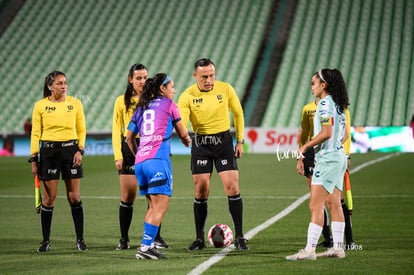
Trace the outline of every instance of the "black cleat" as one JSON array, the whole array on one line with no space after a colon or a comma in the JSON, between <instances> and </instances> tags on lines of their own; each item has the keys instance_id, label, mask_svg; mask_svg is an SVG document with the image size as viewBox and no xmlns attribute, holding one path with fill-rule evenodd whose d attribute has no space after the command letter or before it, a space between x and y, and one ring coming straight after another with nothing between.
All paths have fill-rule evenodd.
<instances>
[{"instance_id":1,"label":"black cleat","mask_svg":"<svg viewBox=\"0 0 414 275\"><path fill-rule=\"evenodd\" d=\"M317 247L324 247L329 248L333 247L333 242L332 238L328 240L326 240L326 239L322 242L317 245Z\"/></svg>"},{"instance_id":2,"label":"black cleat","mask_svg":"<svg viewBox=\"0 0 414 275\"><path fill-rule=\"evenodd\" d=\"M242 237L237 237L235 241L235 247L240 250L245 251L249 250L249 247L247 245L248 240Z\"/></svg>"},{"instance_id":3,"label":"black cleat","mask_svg":"<svg viewBox=\"0 0 414 275\"><path fill-rule=\"evenodd\" d=\"M188 247L187 248L188 251L191 251L200 250L206 247L205 242L203 240L199 239L196 240Z\"/></svg>"},{"instance_id":4,"label":"black cleat","mask_svg":"<svg viewBox=\"0 0 414 275\"><path fill-rule=\"evenodd\" d=\"M116 246L116 250L125 250L130 248L129 241L129 239L127 239L121 238L117 247Z\"/></svg>"},{"instance_id":5,"label":"black cleat","mask_svg":"<svg viewBox=\"0 0 414 275\"><path fill-rule=\"evenodd\" d=\"M88 249L83 239L79 240L77 240L75 247L76 247L78 251L84 251L88 250Z\"/></svg>"},{"instance_id":6,"label":"black cleat","mask_svg":"<svg viewBox=\"0 0 414 275\"><path fill-rule=\"evenodd\" d=\"M51 246L49 241L43 241L42 240L41 245L37 250L37 253L40 253L49 251L49 250Z\"/></svg>"},{"instance_id":7,"label":"black cleat","mask_svg":"<svg viewBox=\"0 0 414 275\"><path fill-rule=\"evenodd\" d=\"M138 260L141 259L150 259L154 260L165 259L166 257L159 251L154 247L152 248L150 248L146 251L142 251L140 246L137 250L136 257Z\"/></svg>"},{"instance_id":8,"label":"black cleat","mask_svg":"<svg viewBox=\"0 0 414 275\"><path fill-rule=\"evenodd\" d=\"M154 244L157 249L164 248L168 248L169 246L160 235L159 237L155 239Z\"/></svg>"}]
</instances>

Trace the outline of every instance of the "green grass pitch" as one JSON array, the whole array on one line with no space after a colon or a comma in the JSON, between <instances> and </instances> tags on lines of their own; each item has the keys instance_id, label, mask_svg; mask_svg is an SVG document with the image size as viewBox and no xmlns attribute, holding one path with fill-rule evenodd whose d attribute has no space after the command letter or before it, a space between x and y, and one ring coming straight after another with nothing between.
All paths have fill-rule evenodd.
<instances>
[{"instance_id":1,"label":"green grass pitch","mask_svg":"<svg viewBox=\"0 0 414 275\"><path fill-rule=\"evenodd\" d=\"M0 158L0 274L118 274L125 273L156 274L186 274L221 250L209 246L202 251L191 253L185 249L195 238L192 207L194 195L188 156L173 156L174 190L168 211L162 223L162 235L171 247L165 250L167 259L162 261L139 261L135 259L135 249L140 243L146 206L145 200L141 197L137 199L134 208L134 215L130 231L131 249L126 251L115 251L119 238L118 211L120 196L119 183L112 156L84 156L84 177L81 182L81 193L85 214L85 240L89 248L86 252L75 251L75 234L69 207L65 195L64 182L60 181L52 225L51 242L52 246L50 252L39 255L35 253L41 240L40 216L36 213L34 203L34 182L26 158ZM310 274L332 273L355 274L403 274L412 273L414 269L414 154L392 154L371 153L353 155L351 169L368 162L386 156L391 158L370 165L350 175L354 206L352 219L354 238L359 250L347 252L345 259L320 259L310 262L287 262L284 257L304 247L306 240L306 232L310 217L307 200L292 212L257 234L249 240L250 251L244 252L233 250L220 261L208 268L205 274L284 274L303 273ZM244 229L246 233L281 212L300 197L309 192L305 178L296 174L294 158L278 161L275 154L261 155L245 155L239 160L241 193L244 204ZM233 228L227 208L227 200L216 172L212 176L206 232L213 223L227 223Z\"/></svg>"}]
</instances>

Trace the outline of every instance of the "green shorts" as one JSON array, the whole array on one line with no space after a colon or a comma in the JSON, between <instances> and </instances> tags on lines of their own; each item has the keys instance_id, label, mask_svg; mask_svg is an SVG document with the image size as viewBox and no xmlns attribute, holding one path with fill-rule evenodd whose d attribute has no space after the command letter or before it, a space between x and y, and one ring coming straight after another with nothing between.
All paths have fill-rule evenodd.
<instances>
[{"instance_id":1,"label":"green shorts","mask_svg":"<svg viewBox=\"0 0 414 275\"><path fill-rule=\"evenodd\" d=\"M344 151L340 151L336 152L332 152L326 153L320 156L316 155L316 164L313 173L311 185L322 185L329 193L333 193L335 187L342 191L343 187L344 174L346 170L347 166L347 159Z\"/></svg>"}]
</instances>

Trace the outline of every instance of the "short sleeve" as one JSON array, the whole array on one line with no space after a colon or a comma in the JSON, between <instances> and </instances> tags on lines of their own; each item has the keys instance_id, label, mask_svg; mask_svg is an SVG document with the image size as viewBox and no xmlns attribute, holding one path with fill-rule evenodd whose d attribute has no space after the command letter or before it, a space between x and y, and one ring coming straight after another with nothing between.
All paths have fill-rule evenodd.
<instances>
[{"instance_id":1,"label":"short sleeve","mask_svg":"<svg viewBox=\"0 0 414 275\"><path fill-rule=\"evenodd\" d=\"M128 125L127 129L135 134L138 134L141 126L142 118L139 114L141 109L142 108L137 108L137 109L131 119L131 120Z\"/></svg>"},{"instance_id":2,"label":"short sleeve","mask_svg":"<svg viewBox=\"0 0 414 275\"><path fill-rule=\"evenodd\" d=\"M179 111L177 105L173 102L172 101L171 107L170 114L171 112L172 121L174 124L179 121L181 120L180 112Z\"/></svg>"},{"instance_id":3,"label":"short sleeve","mask_svg":"<svg viewBox=\"0 0 414 275\"><path fill-rule=\"evenodd\" d=\"M328 101L324 99L323 99L319 102L318 111L318 117L320 122L322 126L331 125L333 125L333 114L332 109Z\"/></svg>"}]
</instances>

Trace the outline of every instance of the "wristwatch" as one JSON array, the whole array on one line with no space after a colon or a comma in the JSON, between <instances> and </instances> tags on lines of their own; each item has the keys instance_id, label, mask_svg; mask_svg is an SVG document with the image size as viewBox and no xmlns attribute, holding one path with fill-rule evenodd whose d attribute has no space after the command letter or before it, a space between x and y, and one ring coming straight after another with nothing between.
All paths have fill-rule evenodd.
<instances>
[{"instance_id":1,"label":"wristwatch","mask_svg":"<svg viewBox=\"0 0 414 275\"><path fill-rule=\"evenodd\" d=\"M240 140L237 140L237 143L244 144L245 143L244 139Z\"/></svg>"}]
</instances>

